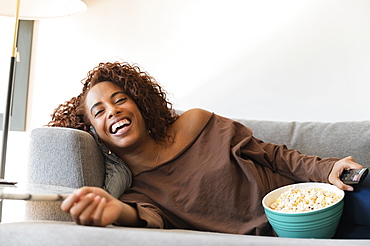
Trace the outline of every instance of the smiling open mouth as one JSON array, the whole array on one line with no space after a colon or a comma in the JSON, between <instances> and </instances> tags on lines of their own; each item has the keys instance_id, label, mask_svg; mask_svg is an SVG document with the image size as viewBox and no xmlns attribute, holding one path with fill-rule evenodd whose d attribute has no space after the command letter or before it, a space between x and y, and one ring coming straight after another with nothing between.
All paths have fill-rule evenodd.
<instances>
[{"instance_id":1,"label":"smiling open mouth","mask_svg":"<svg viewBox=\"0 0 370 246\"><path fill-rule=\"evenodd\" d=\"M116 134L119 130L124 128L130 125L131 123L132 122L128 119L124 119L122 120L117 122L112 125L110 131L112 134Z\"/></svg>"}]
</instances>

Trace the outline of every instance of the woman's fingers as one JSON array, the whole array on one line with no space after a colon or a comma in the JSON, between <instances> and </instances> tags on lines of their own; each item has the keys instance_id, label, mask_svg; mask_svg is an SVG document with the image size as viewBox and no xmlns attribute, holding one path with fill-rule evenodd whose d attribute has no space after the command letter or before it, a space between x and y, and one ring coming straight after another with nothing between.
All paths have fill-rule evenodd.
<instances>
[{"instance_id":1,"label":"woman's fingers","mask_svg":"<svg viewBox=\"0 0 370 246\"><path fill-rule=\"evenodd\" d=\"M117 207L116 201L105 191L99 188L93 187L84 187L77 190L63 201L61 208L64 211L70 213L74 221L78 224L86 225L105 226L114 222L117 218L120 211L115 211L114 209L115 214L112 214L111 210L107 211L108 204L115 204L115 207Z\"/></svg>"},{"instance_id":2,"label":"woman's fingers","mask_svg":"<svg viewBox=\"0 0 370 246\"><path fill-rule=\"evenodd\" d=\"M91 193L86 196L89 196L87 203L82 205L85 205L78 217L79 223L85 225L99 225L95 223L95 219L97 221L99 221L100 218L94 218L94 214L96 213L96 208L97 208L100 201L101 201L101 197L95 195Z\"/></svg>"},{"instance_id":3,"label":"woman's fingers","mask_svg":"<svg viewBox=\"0 0 370 246\"><path fill-rule=\"evenodd\" d=\"M82 189L79 189L75 191L70 195L62 202L61 207L62 211L67 212L73 207L73 205L79 201L81 197L83 192Z\"/></svg>"},{"instance_id":4,"label":"woman's fingers","mask_svg":"<svg viewBox=\"0 0 370 246\"><path fill-rule=\"evenodd\" d=\"M344 158L341 160L343 163L343 170L346 169L356 169L363 168L363 166L355 162L354 158L351 156L347 156L349 157Z\"/></svg>"},{"instance_id":5,"label":"woman's fingers","mask_svg":"<svg viewBox=\"0 0 370 246\"><path fill-rule=\"evenodd\" d=\"M88 223L88 217L87 213L84 213L86 210L91 212L90 205L94 206L94 204L92 204L94 200L95 195L93 193L89 193L81 198L78 202L73 205L69 211L70 214L77 224L84 224Z\"/></svg>"},{"instance_id":6,"label":"woman's fingers","mask_svg":"<svg viewBox=\"0 0 370 246\"><path fill-rule=\"evenodd\" d=\"M92 216L92 220L94 225L101 226L105 226L107 225L103 223L103 216L104 210L106 206L107 202L106 198L98 196L97 198L98 198L97 202L97 206Z\"/></svg>"},{"instance_id":7,"label":"woman's fingers","mask_svg":"<svg viewBox=\"0 0 370 246\"><path fill-rule=\"evenodd\" d=\"M336 186L340 189L342 190L353 191L353 187L349 185L344 184L340 179L340 177L343 171L347 169L355 169L362 168L361 164L356 163L353 157L349 156L347 157L342 159L335 163L333 167L332 171L329 176L329 182Z\"/></svg>"}]
</instances>

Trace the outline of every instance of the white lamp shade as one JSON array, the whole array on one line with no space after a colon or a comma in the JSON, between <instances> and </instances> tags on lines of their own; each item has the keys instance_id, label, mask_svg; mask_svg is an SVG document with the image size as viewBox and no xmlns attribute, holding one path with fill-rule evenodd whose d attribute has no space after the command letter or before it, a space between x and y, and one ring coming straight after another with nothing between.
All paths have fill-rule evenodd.
<instances>
[{"instance_id":1,"label":"white lamp shade","mask_svg":"<svg viewBox=\"0 0 370 246\"><path fill-rule=\"evenodd\" d=\"M19 19L28 19L35 20L45 18L61 17L73 15L78 14L84 12L87 8L86 3L81 0L20 0L20 6ZM14 16L16 7L16 0L0 0L0 16Z\"/></svg>"}]
</instances>

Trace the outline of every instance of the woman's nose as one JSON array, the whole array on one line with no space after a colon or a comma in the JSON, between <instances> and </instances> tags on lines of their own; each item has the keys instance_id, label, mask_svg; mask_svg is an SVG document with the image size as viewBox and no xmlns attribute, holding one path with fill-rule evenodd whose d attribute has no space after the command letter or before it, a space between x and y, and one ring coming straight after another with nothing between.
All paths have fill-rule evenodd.
<instances>
[{"instance_id":1,"label":"woman's nose","mask_svg":"<svg viewBox=\"0 0 370 246\"><path fill-rule=\"evenodd\" d=\"M108 117L109 119L121 113L120 109L116 108L118 107L112 106L109 108L108 115Z\"/></svg>"}]
</instances>

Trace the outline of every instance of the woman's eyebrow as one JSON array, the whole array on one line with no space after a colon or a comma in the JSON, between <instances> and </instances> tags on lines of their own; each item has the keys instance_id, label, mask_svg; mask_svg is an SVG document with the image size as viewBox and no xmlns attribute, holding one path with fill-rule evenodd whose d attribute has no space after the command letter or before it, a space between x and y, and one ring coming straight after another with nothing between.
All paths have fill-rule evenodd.
<instances>
[{"instance_id":1,"label":"woman's eyebrow","mask_svg":"<svg viewBox=\"0 0 370 246\"><path fill-rule=\"evenodd\" d=\"M96 103L91 107L90 112L92 114L93 109L98 106L102 104L101 102L98 102Z\"/></svg>"},{"instance_id":2,"label":"woman's eyebrow","mask_svg":"<svg viewBox=\"0 0 370 246\"><path fill-rule=\"evenodd\" d=\"M125 94L125 95L127 94L123 91L116 91L118 92L114 92L110 97L110 98L114 98L117 94Z\"/></svg>"}]
</instances>

